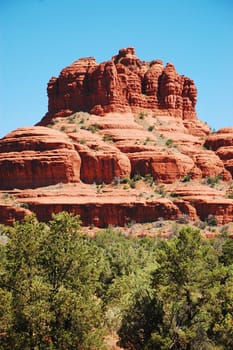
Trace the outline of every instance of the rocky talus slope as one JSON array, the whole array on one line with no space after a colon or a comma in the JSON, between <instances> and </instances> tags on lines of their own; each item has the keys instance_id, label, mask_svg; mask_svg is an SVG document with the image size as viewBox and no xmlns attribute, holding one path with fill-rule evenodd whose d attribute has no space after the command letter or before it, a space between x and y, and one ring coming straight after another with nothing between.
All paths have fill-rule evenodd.
<instances>
[{"instance_id":1,"label":"rocky talus slope","mask_svg":"<svg viewBox=\"0 0 233 350\"><path fill-rule=\"evenodd\" d=\"M52 78L48 84L49 110L37 126L20 128L11 132L0 140L0 222L9 224L30 212L35 212L39 220L48 220L53 212L64 210L80 214L83 224L104 227L111 225L123 226L132 223L152 222L158 220L174 220L185 217L192 221L215 220L221 225L233 221L233 128L224 128L212 134L207 125L198 119L195 110L197 91L193 81L178 74L172 64L168 64L164 67L160 60L145 62L138 59L133 48L122 49L109 61L97 64L94 58L80 59L62 70L58 78Z\"/></svg>"}]
</instances>

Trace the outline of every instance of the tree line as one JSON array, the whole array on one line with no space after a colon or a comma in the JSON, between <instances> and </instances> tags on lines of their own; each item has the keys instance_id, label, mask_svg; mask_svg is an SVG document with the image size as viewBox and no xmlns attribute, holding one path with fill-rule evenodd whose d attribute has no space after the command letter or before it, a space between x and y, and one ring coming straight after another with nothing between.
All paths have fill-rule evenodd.
<instances>
[{"instance_id":1,"label":"tree line","mask_svg":"<svg viewBox=\"0 0 233 350\"><path fill-rule=\"evenodd\" d=\"M7 240L0 247L0 349L51 350L84 350L107 349L104 339L107 334L117 331L119 338L119 344L122 348L130 350L229 350L233 348L233 242L226 233L208 240L202 238L199 231L187 226L169 240L163 241L148 237L138 238L127 237L111 228L102 231L93 238L83 233L79 217L63 212L53 216L48 223L38 222L34 215L26 217L22 223L17 222L11 227L1 226L1 236Z\"/></svg>"}]
</instances>

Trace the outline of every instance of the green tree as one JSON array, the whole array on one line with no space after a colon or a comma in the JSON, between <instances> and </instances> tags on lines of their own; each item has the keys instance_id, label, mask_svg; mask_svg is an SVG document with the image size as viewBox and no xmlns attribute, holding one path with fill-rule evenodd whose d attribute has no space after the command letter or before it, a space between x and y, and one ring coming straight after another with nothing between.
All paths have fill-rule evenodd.
<instances>
[{"instance_id":1,"label":"green tree","mask_svg":"<svg viewBox=\"0 0 233 350\"><path fill-rule=\"evenodd\" d=\"M148 237L142 239L130 237L127 237L121 233L113 230L111 227L97 234L93 242L102 250L105 258L105 268L101 276L102 287L101 290L101 297L104 303L105 319L105 323L110 333L111 332L116 332L120 325L123 312L128 306L134 294L146 286L149 288L150 277L150 273L155 264L155 253L157 245L157 241Z\"/></svg>"},{"instance_id":2,"label":"green tree","mask_svg":"<svg viewBox=\"0 0 233 350\"><path fill-rule=\"evenodd\" d=\"M11 329L12 325L12 321L13 321L11 309L12 295L11 291L7 290L6 287L6 273L5 269L6 263L6 251L4 246L0 244L0 302L0 348L8 343L8 335Z\"/></svg>"},{"instance_id":3,"label":"green tree","mask_svg":"<svg viewBox=\"0 0 233 350\"><path fill-rule=\"evenodd\" d=\"M50 308L53 317L50 323L50 329L49 333L54 349L89 349L95 347L101 349L103 331L101 313L101 300L96 296L99 285L99 277L104 264L102 255L96 250L94 246L81 232L80 222L77 216L73 216L64 212L53 216L52 220L48 224L48 229L45 242L41 245L41 262L45 275L46 282L52 287L48 296Z\"/></svg>"},{"instance_id":4,"label":"green tree","mask_svg":"<svg viewBox=\"0 0 233 350\"><path fill-rule=\"evenodd\" d=\"M224 264L224 265L228 266L233 265L233 239L226 236L224 243L222 247L222 254L220 258L220 259Z\"/></svg>"},{"instance_id":5,"label":"green tree","mask_svg":"<svg viewBox=\"0 0 233 350\"><path fill-rule=\"evenodd\" d=\"M38 263L38 259L40 252L40 243L43 239L44 224L38 223L34 216L26 217L23 224L16 222L12 228L6 228L5 233L9 238L6 247L6 261L5 272L2 281L2 287L6 293L10 293L11 307L11 312L12 324L7 337L8 341L8 348L11 347L15 349L34 349L37 343L42 343L47 330L44 321L50 317L47 306L44 298L47 294L48 286L44 284L40 277L40 267Z\"/></svg>"},{"instance_id":6,"label":"green tree","mask_svg":"<svg viewBox=\"0 0 233 350\"><path fill-rule=\"evenodd\" d=\"M101 309L101 300L95 295L99 282L99 276L103 262L102 257L91 243L89 239L81 234L79 217L66 213L61 213L54 216L48 224L39 223L34 216L27 217L22 224L16 222L12 228L6 228L4 232L9 238L5 248L5 254L1 254L1 277L0 294L6 305L7 315L0 307L0 328L5 337L0 337L0 344L3 349L37 350L42 349L58 350L77 349L102 349L103 329Z\"/></svg>"},{"instance_id":7,"label":"green tree","mask_svg":"<svg viewBox=\"0 0 233 350\"><path fill-rule=\"evenodd\" d=\"M159 265L152 274L151 285L153 293L150 298L138 298L132 305L126 314L119 332L121 343L126 349L150 349L173 350L228 349L232 348L231 326L232 322L232 305L230 301L230 291L232 287L231 273L219 261L218 254L208 242L202 240L199 231L189 228L185 228L180 231L179 236L162 243L157 258ZM225 325L225 336L218 338ZM137 314L141 314L143 322L138 320ZM149 310L149 314L145 314L145 310ZM140 348L138 346L140 340Z\"/></svg>"},{"instance_id":8,"label":"green tree","mask_svg":"<svg viewBox=\"0 0 233 350\"><path fill-rule=\"evenodd\" d=\"M124 277L136 272L136 270L142 269L151 264L152 262L155 263L155 251L157 246L157 242L149 238L137 239L138 238L127 237L120 232L114 231L111 227L102 232L98 233L94 239L95 244L101 249L105 257L106 261L105 269L103 277L103 282L107 288L115 279L120 277Z\"/></svg>"}]
</instances>

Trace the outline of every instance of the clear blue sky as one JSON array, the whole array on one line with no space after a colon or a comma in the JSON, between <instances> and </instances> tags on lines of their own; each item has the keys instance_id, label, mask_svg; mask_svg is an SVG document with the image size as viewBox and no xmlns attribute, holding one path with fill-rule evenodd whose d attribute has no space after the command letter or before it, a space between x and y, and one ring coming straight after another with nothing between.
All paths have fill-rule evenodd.
<instances>
[{"instance_id":1,"label":"clear blue sky","mask_svg":"<svg viewBox=\"0 0 233 350\"><path fill-rule=\"evenodd\" d=\"M11 130L23 126L32 125L39 121L47 110L47 99L46 86L51 76L58 76L61 69L80 57L95 56L99 62L109 59L122 47L135 46L137 55L142 60L162 59L164 63L173 62L179 74L183 74L193 79L198 89L198 102L197 107L198 117L217 129L226 126L233 126L233 0L79 0L0 0L0 138Z\"/></svg>"}]
</instances>

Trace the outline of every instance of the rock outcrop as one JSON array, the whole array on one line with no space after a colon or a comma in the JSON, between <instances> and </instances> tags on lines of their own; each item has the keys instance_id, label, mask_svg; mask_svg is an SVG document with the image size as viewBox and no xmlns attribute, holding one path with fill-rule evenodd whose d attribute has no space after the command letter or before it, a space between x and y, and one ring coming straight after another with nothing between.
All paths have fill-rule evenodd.
<instances>
[{"instance_id":1,"label":"rock outcrop","mask_svg":"<svg viewBox=\"0 0 233 350\"><path fill-rule=\"evenodd\" d=\"M70 182L78 182L80 179L80 168L81 160L73 145L65 134L45 127L29 127L15 130L4 137L0 142L0 189L25 188L33 188L55 184L61 182L65 183Z\"/></svg>"},{"instance_id":2,"label":"rock outcrop","mask_svg":"<svg viewBox=\"0 0 233 350\"><path fill-rule=\"evenodd\" d=\"M233 128L222 128L216 132L209 135L206 140L205 143L205 147L214 151L216 151L217 156L221 159L225 167L231 174L233 177Z\"/></svg>"},{"instance_id":3,"label":"rock outcrop","mask_svg":"<svg viewBox=\"0 0 233 350\"><path fill-rule=\"evenodd\" d=\"M15 221L21 221L27 215L32 214L32 212L31 211L19 206L15 206L13 205L0 203L0 223L7 224L5 225L10 225Z\"/></svg>"},{"instance_id":4,"label":"rock outcrop","mask_svg":"<svg viewBox=\"0 0 233 350\"><path fill-rule=\"evenodd\" d=\"M171 201L166 199L154 201L132 203L129 201L123 202L122 200L116 204L110 197L109 202L103 203L102 201L94 203L78 204L70 204L66 199L66 202L43 204L34 202L30 207L32 211L36 213L39 220L46 221L51 218L52 213L57 213L61 211L67 211L80 215L82 222L84 226L93 225L97 227L108 227L109 225L118 226L123 226L135 222L155 221L162 217L166 220L175 220L180 213L179 209ZM134 219L137 218L137 221Z\"/></svg>"},{"instance_id":5,"label":"rock outcrop","mask_svg":"<svg viewBox=\"0 0 233 350\"><path fill-rule=\"evenodd\" d=\"M220 129L216 132L210 134L207 138L204 144L205 147L207 148L215 151L221 147L232 146L233 146L233 127L231 128L224 128Z\"/></svg>"},{"instance_id":6,"label":"rock outcrop","mask_svg":"<svg viewBox=\"0 0 233 350\"><path fill-rule=\"evenodd\" d=\"M230 173L222 160L221 156L218 155L211 151L207 150L199 150L199 152L194 153L193 158L195 165L201 170L202 176L200 177L207 178L212 177L221 176L222 179L226 181L230 181L232 177Z\"/></svg>"},{"instance_id":7,"label":"rock outcrop","mask_svg":"<svg viewBox=\"0 0 233 350\"><path fill-rule=\"evenodd\" d=\"M132 165L132 175L139 173L144 176L150 173L156 182L157 181L164 183L171 183L177 180L182 179L185 175L190 174L192 178L201 178L201 174L200 170L196 167L192 159L186 155L176 152L169 151L160 149L155 150L157 151L137 152L128 154L130 160Z\"/></svg>"},{"instance_id":8,"label":"rock outcrop","mask_svg":"<svg viewBox=\"0 0 233 350\"><path fill-rule=\"evenodd\" d=\"M196 119L195 107L197 98L197 90L193 81L185 76L178 74L174 66L170 62L164 67L161 60L154 60L150 62L145 62L136 57L134 48L130 47L119 50L118 55L114 56L111 60L98 64L93 57L81 58L62 70L58 78L52 77L48 84L48 97L49 101L47 114L40 124L45 125L55 117L66 116L78 111L86 111L98 115L103 115L109 112L126 112L130 111L134 112L140 109L147 109L158 112L169 111L170 115L174 115L183 119Z\"/></svg>"},{"instance_id":9,"label":"rock outcrop","mask_svg":"<svg viewBox=\"0 0 233 350\"><path fill-rule=\"evenodd\" d=\"M208 218L213 218L220 225L227 223L233 222L233 200L229 198L226 198L226 194L222 186L218 189L206 185L202 183L197 185L198 184L192 184L191 186L187 184L178 186L173 184L167 188L169 192L176 195L175 198L182 198L185 203L189 203L195 209L197 217L202 220L208 222Z\"/></svg>"},{"instance_id":10,"label":"rock outcrop","mask_svg":"<svg viewBox=\"0 0 233 350\"><path fill-rule=\"evenodd\" d=\"M91 137L91 133L83 131L78 134L74 133L69 134L70 138L74 141L76 150L80 156L81 160L80 179L85 183L94 184L92 183L100 184L104 183L107 184L111 183L115 177L122 178L130 176L131 172L131 166L130 162L128 158L125 154L121 152L115 147L108 144L98 137ZM86 140L84 145L83 140ZM80 138L81 134L83 136Z\"/></svg>"},{"instance_id":11,"label":"rock outcrop","mask_svg":"<svg viewBox=\"0 0 233 350\"><path fill-rule=\"evenodd\" d=\"M164 67L161 60L145 62L136 57L134 48L123 49L109 61L98 64L93 57L81 59L62 70L58 78L52 78L48 85L49 106L47 115L42 119L38 126L18 129L10 133L0 140L0 222L10 224L15 220L21 220L27 213L34 212L40 220L49 220L53 212L64 210L79 214L84 225L94 225L100 227L111 225L127 225L134 222L139 223L160 220L177 220L184 217L192 221L207 220L209 216L214 217L220 225L233 221L233 190L231 184L233 173L233 128L224 128L215 133L210 133L210 128L197 118L195 110L197 92L193 81L177 73L174 66L169 63Z\"/></svg>"}]
</instances>

